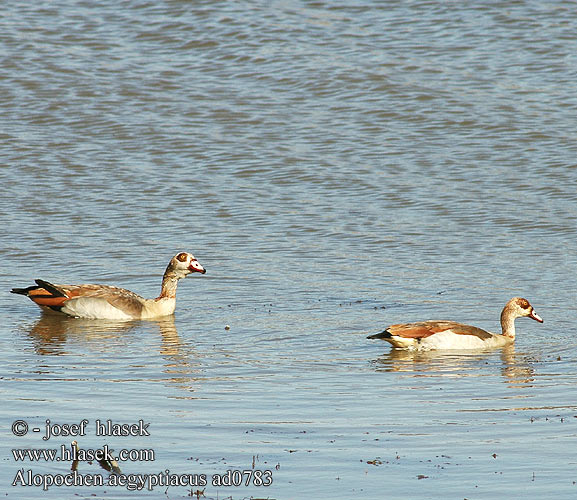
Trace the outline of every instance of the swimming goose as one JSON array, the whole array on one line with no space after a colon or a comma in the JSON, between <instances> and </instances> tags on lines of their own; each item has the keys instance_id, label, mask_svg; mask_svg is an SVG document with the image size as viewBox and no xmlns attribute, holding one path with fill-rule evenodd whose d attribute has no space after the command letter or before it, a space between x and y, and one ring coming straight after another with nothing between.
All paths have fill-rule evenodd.
<instances>
[{"instance_id":1,"label":"swimming goose","mask_svg":"<svg viewBox=\"0 0 577 500\"><path fill-rule=\"evenodd\" d=\"M175 309L177 284L179 280L194 272L205 274L206 271L193 255L182 251L170 260L163 277L160 295L155 299L146 299L128 290L112 286L94 284L72 285L56 285L40 279L36 280L37 285L26 288L14 288L10 292L27 296L44 310L53 310L71 316L92 319L107 319L118 320L149 319L173 314Z\"/></svg>"},{"instance_id":2,"label":"swimming goose","mask_svg":"<svg viewBox=\"0 0 577 500\"><path fill-rule=\"evenodd\" d=\"M502 334L491 333L476 327L452 321L428 321L412 323L391 325L382 332L366 337L370 339L383 339L398 348L405 348L426 350L435 349L474 349L499 347L514 343L515 337L515 329L514 320L519 317L529 317L541 323L543 319L537 314L529 302L523 298L515 297L508 301L501 314L501 320Z\"/></svg>"}]
</instances>

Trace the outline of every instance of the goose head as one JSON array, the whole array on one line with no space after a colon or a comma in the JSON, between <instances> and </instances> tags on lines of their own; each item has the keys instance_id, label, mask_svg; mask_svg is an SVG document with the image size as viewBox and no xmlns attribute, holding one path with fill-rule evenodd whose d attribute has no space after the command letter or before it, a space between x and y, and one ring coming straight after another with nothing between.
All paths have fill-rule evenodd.
<instances>
[{"instance_id":1,"label":"goose head","mask_svg":"<svg viewBox=\"0 0 577 500\"><path fill-rule=\"evenodd\" d=\"M181 252L172 258L169 264L167 271L170 271L176 275L177 279L185 278L189 274L197 272L203 274L207 273L205 269L192 254L185 252Z\"/></svg>"},{"instance_id":2,"label":"goose head","mask_svg":"<svg viewBox=\"0 0 577 500\"><path fill-rule=\"evenodd\" d=\"M538 315L532 306L527 299L522 298L518 297L513 297L507 304L505 308L512 317L528 317L541 323L543 323L543 319Z\"/></svg>"}]
</instances>

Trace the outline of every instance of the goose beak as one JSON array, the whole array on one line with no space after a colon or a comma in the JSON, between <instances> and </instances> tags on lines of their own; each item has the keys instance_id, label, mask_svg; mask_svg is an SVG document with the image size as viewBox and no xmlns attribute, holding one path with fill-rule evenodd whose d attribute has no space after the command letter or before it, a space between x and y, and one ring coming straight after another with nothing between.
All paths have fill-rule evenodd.
<instances>
[{"instance_id":1,"label":"goose beak","mask_svg":"<svg viewBox=\"0 0 577 500\"><path fill-rule=\"evenodd\" d=\"M536 313L534 309L532 309L530 315L529 313L529 317L541 323L543 323L543 319Z\"/></svg>"},{"instance_id":2,"label":"goose beak","mask_svg":"<svg viewBox=\"0 0 577 500\"><path fill-rule=\"evenodd\" d=\"M188 268L190 272L197 272L203 274L207 273L206 272L206 271L202 265L196 260L191 262Z\"/></svg>"}]
</instances>

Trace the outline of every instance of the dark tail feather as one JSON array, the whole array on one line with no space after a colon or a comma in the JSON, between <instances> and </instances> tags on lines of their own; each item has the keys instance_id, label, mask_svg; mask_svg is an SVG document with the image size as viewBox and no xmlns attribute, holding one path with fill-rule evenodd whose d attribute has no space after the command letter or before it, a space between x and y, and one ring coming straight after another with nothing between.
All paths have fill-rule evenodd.
<instances>
[{"instance_id":1,"label":"dark tail feather","mask_svg":"<svg viewBox=\"0 0 577 500\"><path fill-rule=\"evenodd\" d=\"M52 284L46 281L40 279L36 279L35 281L39 286L40 287L43 288L49 292L55 297L66 297L66 294L64 293Z\"/></svg>"},{"instance_id":2,"label":"dark tail feather","mask_svg":"<svg viewBox=\"0 0 577 500\"><path fill-rule=\"evenodd\" d=\"M25 288L14 288L10 290L11 293L23 295L28 296L30 292L35 290L42 289L46 290L52 297L66 297L66 295L56 287L50 283L40 279L34 281L38 284Z\"/></svg>"},{"instance_id":3,"label":"dark tail feather","mask_svg":"<svg viewBox=\"0 0 577 500\"><path fill-rule=\"evenodd\" d=\"M391 333L387 330L382 331L382 332L368 336L367 339L384 339L391 338Z\"/></svg>"},{"instance_id":4,"label":"dark tail feather","mask_svg":"<svg viewBox=\"0 0 577 500\"><path fill-rule=\"evenodd\" d=\"M37 286L29 286L31 287L23 288L14 288L10 290L10 293L18 294L27 296L30 291L40 288Z\"/></svg>"}]
</instances>

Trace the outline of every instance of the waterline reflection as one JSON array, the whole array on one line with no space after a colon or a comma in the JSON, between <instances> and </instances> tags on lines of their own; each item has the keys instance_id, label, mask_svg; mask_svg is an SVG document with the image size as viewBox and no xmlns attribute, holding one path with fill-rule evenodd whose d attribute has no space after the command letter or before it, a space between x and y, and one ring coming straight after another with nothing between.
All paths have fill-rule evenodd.
<instances>
[{"instance_id":1,"label":"waterline reflection","mask_svg":"<svg viewBox=\"0 0 577 500\"><path fill-rule=\"evenodd\" d=\"M84 319L49 313L43 313L38 321L26 332L33 343L35 352L40 355L62 355L69 354L66 348L67 341L71 338L81 338L86 341L101 340L110 342L138 328L138 321L127 322Z\"/></svg>"},{"instance_id":2,"label":"waterline reflection","mask_svg":"<svg viewBox=\"0 0 577 500\"><path fill-rule=\"evenodd\" d=\"M116 373L113 378L100 381L127 382L135 379L167 382L187 392L194 392L197 388L202 372L200 356L191 343L183 341L178 333L173 316L155 320L139 321L116 321L83 319L48 313L44 314L30 326L18 328L30 339L33 351L38 356L37 360L47 357L55 357L54 361L46 364L47 358L42 363L43 375L60 373L64 368L70 376L76 369L80 373L86 369L84 359L91 359L93 368L99 372L99 377L105 376L109 364L119 361L131 369L120 379ZM134 363L141 358L145 360L163 360L163 366L158 370L145 361ZM65 357L66 361L56 362L56 357ZM139 356L132 356L136 349ZM95 359L94 352L98 353Z\"/></svg>"},{"instance_id":3,"label":"waterline reflection","mask_svg":"<svg viewBox=\"0 0 577 500\"><path fill-rule=\"evenodd\" d=\"M459 378L488 376L484 368L489 364L493 365L497 362L495 354L499 352L499 359L503 381L510 387L531 387L535 379L535 369L527 355L515 352L515 346L507 346L497 350L467 351L452 350L448 351L435 350L425 351L413 351L394 348L371 362L376 371L391 372L398 372L414 377L452 377Z\"/></svg>"}]
</instances>

